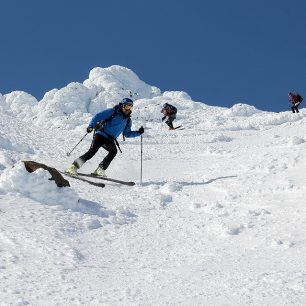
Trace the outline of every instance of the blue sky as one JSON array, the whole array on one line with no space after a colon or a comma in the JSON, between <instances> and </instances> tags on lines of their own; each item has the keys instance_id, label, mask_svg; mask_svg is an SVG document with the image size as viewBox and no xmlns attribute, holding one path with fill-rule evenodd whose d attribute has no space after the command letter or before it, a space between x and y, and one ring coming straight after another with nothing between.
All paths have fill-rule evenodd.
<instances>
[{"instance_id":1,"label":"blue sky","mask_svg":"<svg viewBox=\"0 0 306 306\"><path fill-rule=\"evenodd\" d=\"M287 95L288 91L296 90L306 97L306 0L188 0L156 0L152 1L140 0L115 0L111 1L97 0L80 1L76 0L54 0L50 1L32 0L3 0L0 5L1 12L0 23L1 46L0 51L0 93L5 94L15 90L23 90L41 99L44 93L54 88L61 88L74 81L82 82L87 78L90 70L95 67L107 67L111 65L121 65L131 69L145 82L158 87L162 90L184 90L196 101L204 102L210 105L231 107L235 103L244 102L260 109L278 112L289 109Z\"/></svg>"}]
</instances>

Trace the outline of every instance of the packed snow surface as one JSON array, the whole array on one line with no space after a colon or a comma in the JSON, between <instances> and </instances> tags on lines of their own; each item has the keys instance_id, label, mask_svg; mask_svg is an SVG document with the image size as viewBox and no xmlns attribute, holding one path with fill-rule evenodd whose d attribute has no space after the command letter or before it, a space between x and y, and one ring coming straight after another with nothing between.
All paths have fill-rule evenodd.
<instances>
[{"instance_id":1,"label":"packed snow surface","mask_svg":"<svg viewBox=\"0 0 306 306\"><path fill-rule=\"evenodd\" d=\"M299 114L264 112L244 103L238 103L229 108L221 108L194 101L187 93L179 91L162 92L157 88L144 82L130 69L119 66L113 66L106 68L94 68L83 83L70 83L64 88L50 90L40 102L28 93L17 91L0 96L0 305L306 305L306 299L306 204L305 200L306 192L306 109L301 109ZM93 135L87 135L68 158L67 154L85 134L88 122L95 113L115 105L123 98L131 96L135 101L132 117L134 130L143 125L145 129L142 144L140 137L123 140L118 138L123 154L119 153L107 171L107 176L137 182L134 188L106 181L104 189L67 177L72 187L60 188L51 180L49 172L40 169L32 173L27 172L22 161L34 160L62 171L89 148ZM160 109L166 101L179 109L174 125L183 125L184 130L169 131L161 121ZM93 171L106 154L103 148L81 168L84 173ZM143 167L142 184L140 180L141 158Z\"/></svg>"}]
</instances>

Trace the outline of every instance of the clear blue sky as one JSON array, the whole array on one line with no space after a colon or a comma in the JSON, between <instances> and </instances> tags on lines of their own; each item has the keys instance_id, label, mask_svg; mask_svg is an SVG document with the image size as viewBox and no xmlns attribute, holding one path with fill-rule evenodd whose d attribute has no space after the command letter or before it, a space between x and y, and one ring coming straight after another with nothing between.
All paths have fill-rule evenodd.
<instances>
[{"instance_id":1,"label":"clear blue sky","mask_svg":"<svg viewBox=\"0 0 306 306\"><path fill-rule=\"evenodd\" d=\"M5 94L14 90L23 90L41 99L44 93L54 88L61 88L74 81L81 82L87 78L90 70L95 67L107 67L115 64L131 68L144 82L158 87L162 90L184 90L196 101L201 101L212 105L229 107L238 102L245 102L263 110L282 111L289 109L287 94L290 90L299 91L306 99L306 0L151 0L89 0L85 1L73 0L17 0L2 0L0 6L0 33L1 37L0 58L0 93Z\"/></svg>"}]
</instances>

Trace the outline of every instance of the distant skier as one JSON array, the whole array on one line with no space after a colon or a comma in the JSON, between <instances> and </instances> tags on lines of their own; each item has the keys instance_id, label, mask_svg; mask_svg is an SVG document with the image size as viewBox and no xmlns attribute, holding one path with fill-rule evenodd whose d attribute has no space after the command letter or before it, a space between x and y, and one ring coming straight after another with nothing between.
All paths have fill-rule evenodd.
<instances>
[{"instance_id":1,"label":"distant skier","mask_svg":"<svg viewBox=\"0 0 306 306\"><path fill-rule=\"evenodd\" d=\"M294 93L290 92L288 94L289 98L289 102L290 101L292 105L291 109L293 113L299 113L298 107L303 100L303 99L298 93Z\"/></svg>"},{"instance_id":2,"label":"distant skier","mask_svg":"<svg viewBox=\"0 0 306 306\"><path fill-rule=\"evenodd\" d=\"M170 131L175 129L173 126L173 122L176 118L177 108L170 104L166 103L162 106L161 113L163 113L164 117L162 119L163 122L168 116L168 118L165 122L168 126Z\"/></svg>"},{"instance_id":3,"label":"distant skier","mask_svg":"<svg viewBox=\"0 0 306 306\"><path fill-rule=\"evenodd\" d=\"M91 133L94 129L95 131L94 137L89 150L84 154L75 160L65 171L67 173L71 175L77 175L77 171L83 164L94 156L101 147L102 147L109 152L93 173L96 176L106 177L105 170L107 169L117 153L117 146L120 151L119 143L116 139L122 132L124 137L137 137L144 133L144 128L140 127L137 131L131 131L132 121L130 117L132 112L133 102L130 98L124 98L121 102L113 108L107 109L95 115L91 120L87 128L87 133Z\"/></svg>"}]
</instances>

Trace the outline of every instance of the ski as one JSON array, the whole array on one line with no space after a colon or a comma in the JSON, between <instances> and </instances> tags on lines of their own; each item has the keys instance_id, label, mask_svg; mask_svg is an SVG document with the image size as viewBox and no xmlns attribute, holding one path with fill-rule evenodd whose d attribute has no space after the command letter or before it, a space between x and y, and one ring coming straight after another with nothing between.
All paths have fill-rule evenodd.
<instances>
[{"instance_id":1,"label":"ski","mask_svg":"<svg viewBox=\"0 0 306 306\"><path fill-rule=\"evenodd\" d=\"M105 184L103 183L92 182L92 181L82 178L78 176L71 175L65 172L59 171L61 173L69 177L83 181L95 186L104 188L105 186Z\"/></svg>"},{"instance_id":2,"label":"ski","mask_svg":"<svg viewBox=\"0 0 306 306\"><path fill-rule=\"evenodd\" d=\"M135 184L135 182L131 181L125 181L111 178L105 177L100 177L92 174L78 173L79 176L89 177L93 178L100 179L113 182L129 186L134 186Z\"/></svg>"},{"instance_id":3,"label":"ski","mask_svg":"<svg viewBox=\"0 0 306 306\"><path fill-rule=\"evenodd\" d=\"M184 128L183 129L182 125L178 125L180 126L175 127L169 130L178 130L176 129L180 130L183 130Z\"/></svg>"}]
</instances>

